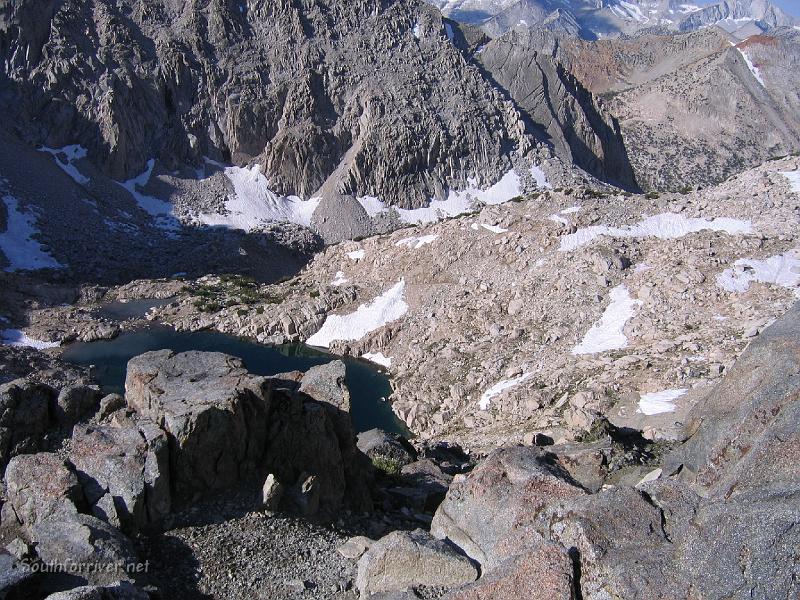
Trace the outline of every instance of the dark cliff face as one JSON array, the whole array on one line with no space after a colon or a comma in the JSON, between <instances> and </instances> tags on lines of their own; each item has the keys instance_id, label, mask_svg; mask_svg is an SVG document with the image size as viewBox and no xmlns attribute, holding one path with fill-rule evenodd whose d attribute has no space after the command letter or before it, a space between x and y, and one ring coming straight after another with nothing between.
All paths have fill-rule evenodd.
<instances>
[{"instance_id":1,"label":"dark cliff face","mask_svg":"<svg viewBox=\"0 0 800 600\"><path fill-rule=\"evenodd\" d=\"M567 162L571 162L600 179L633 191L638 188L617 121L603 107L597 98L582 85L563 65L543 51L534 39L512 34L491 42L477 57L489 77L504 90L527 119L529 126L553 145L557 155Z\"/></svg>"}]
</instances>

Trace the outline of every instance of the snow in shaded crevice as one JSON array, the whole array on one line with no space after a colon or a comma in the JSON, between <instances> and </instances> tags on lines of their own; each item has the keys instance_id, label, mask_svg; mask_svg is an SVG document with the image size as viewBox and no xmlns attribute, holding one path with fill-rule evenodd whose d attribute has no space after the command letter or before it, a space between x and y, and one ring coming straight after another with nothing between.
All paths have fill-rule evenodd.
<instances>
[{"instance_id":1,"label":"snow in shaded crevice","mask_svg":"<svg viewBox=\"0 0 800 600\"><path fill-rule=\"evenodd\" d=\"M158 228L168 231L177 231L180 227L180 223L174 215L174 208L171 203L148 195L140 191L147 185L151 177L155 164L155 160L151 159L147 163L145 170L138 176L123 182L116 182L122 187L128 191L132 196L141 209L148 213L153 219Z\"/></svg>"},{"instance_id":2,"label":"snow in shaded crevice","mask_svg":"<svg viewBox=\"0 0 800 600\"><path fill-rule=\"evenodd\" d=\"M750 71L761 86L766 88L765 84L760 71L758 67L753 63L749 55L744 51L740 48L737 47L737 49L743 58Z\"/></svg>"},{"instance_id":3,"label":"snow in shaded crevice","mask_svg":"<svg viewBox=\"0 0 800 600\"><path fill-rule=\"evenodd\" d=\"M673 389L650 393L640 394L640 398L637 409L637 412L650 416L663 413L674 412L675 408L675 401L687 393L688 389L683 388L679 389Z\"/></svg>"},{"instance_id":4,"label":"snow in shaded crevice","mask_svg":"<svg viewBox=\"0 0 800 600\"><path fill-rule=\"evenodd\" d=\"M0 342L6 345L21 347L28 347L38 349L43 349L52 348L60 346L60 342L47 342L28 337L23 331L15 329L5 329L0 332Z\"/></svg>"},{"instance_id":5,"label":"snow in shaded crevice","mask_svg":"<svg viewBox=\"0 0 800 600\"><path fill-rule=\"evenodd\" d=\"M655 216L648 217L636 224L622 227L594 226L579 229L574 233L562 237L559 251L571 251L588 244L598 237L603 236L630 238L644 238L651 237L661 239L678 239L688 234L708 230L724 232L732 235L753 233L751 221L722 217L711 219L687 217L681 214L671 213L663 213Z\"/></svg>"},{"instance_id":6,"label":"snow in shaded crevice","mask_svg":"<svg viewBox=\"0 0 800 600\"><path fill-rule=\"evenodd\" d=\"M395 243L396 248L404 246L413 249L417 249L433 242L440 237L436 234L423 235L425 236L403 238Z\"/></svg>"},{"instance_id":7,"label":"snow in shaded crevice","mask_svg":"<svg viewBox=\"0 0 800 600\"><path fill-rule=\"evenodd\" d=\"M0 233L0 248L10 264L3 270L10 272L25 270L52 269L59 269L64 267L48 253L44 251L41 244L33 237L39 233L36 216L31 210L24 212L20 209L18 200L10 195L3 195L3 201L6 207L7 216L6 231Z\"/></svg>"},{"instance_id":8,"label":"snow in shaded crevice","mask_svg":"<svg viewBox=\"0 0 800 600\"><path fill-rule=\"evenodd\" d=\"M355 312L345 315L329 315L320 330L307 340L307 344L327 348L333 341L349 341L360 340L369 333L387 324L400 318L408 312L408 306L404 298L405 282L402 278L398 283L368 303L360 305Z\"/></svg>"},{"instance_id":9,"label":"snow in shaded crevice","mask_svg":"<svg viewBox=\"0 0 800 600\"><path fill-rule=\"evenodd\" d=\"M72 162L82 159L87 156L87 150L81 146L76 144L74 145L69 145L59 149L44 147L40 148L39 151L48 153L52 155L58 167L60 168L76 182L80 185L84 185L89 183L90 179L82 174ZM62 157L66 157L67 163L62 162Z\"/></svg>"},{"instance_id":10,"label":"snow in shaded crevice","mask_svg":"<svg viewBox=\"0 0 800 600\"><path fill-rule=\"evenodd\" d=\"M756 259L740 259L735 262L732 267L724 270L716 279L717 285L728 292L742 293L748 290L751 282L756 282L774 285L794 290L796 296L800 299L800 250L794 249L783 254L770 257L762 260Z\"/></svg>"},{"instance_id":11,"label":"snow in shaded crevice","mask_svg":"<svg viewBox=\"0 0 800 600\"><path fill-rule=\"evenodd\" d=\"M479 406L480 410L486 410L488 409L493 398L501 394L507 390L519 385L533 376L533 373L524 373L511 379L503 380L492 386L483 393L479 401Z\"/></svg>"},{"instance_id":12,"label":"snow in shaded crevice","mask_svg":"<svg viewBox=\"0 0 800 600\"><path fill-rule=\"evenodd\" d=\"M621 284L610 291L610 303L601 317L584 336L581 342L572 349L572 355L590 354L625 348L629 344L624 332L624 328L628 320L633 317L636 306L641 305L641 301L633 299L625 286Z\"/></svg>"}]
</instances>

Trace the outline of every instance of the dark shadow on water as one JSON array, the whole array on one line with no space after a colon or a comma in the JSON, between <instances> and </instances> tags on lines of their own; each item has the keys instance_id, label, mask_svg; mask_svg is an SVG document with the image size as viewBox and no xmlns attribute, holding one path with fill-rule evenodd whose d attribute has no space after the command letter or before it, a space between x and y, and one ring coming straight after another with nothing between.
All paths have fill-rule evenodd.
<instances>
[{"instance_id":1,"label":"dark shadow on water","mask_svg":"<svg viewBox=\"0 0 800 600\"><path fill-rule=\"evenodd\" d=\"M351 393L351 414L355 431L364 431L377 427L391 432L408 435L408 431L392 412L390 404L386 400L392 392L388 376L370 363L350 357L337 356L302 344L268 346L213 331L178 332L166 327L155 328L126 333L112 340L73 344L65 348L62 356L65 361L84 366L92 366L92 376L107 392L123 393L127 363L133 357L149 351L165 349L181 352L192 350L221 352L241 358L250 372L259 375L273 375L297 370L301 371L339 359L345 363L347 383Z\"/></svg>"}]
</instances>

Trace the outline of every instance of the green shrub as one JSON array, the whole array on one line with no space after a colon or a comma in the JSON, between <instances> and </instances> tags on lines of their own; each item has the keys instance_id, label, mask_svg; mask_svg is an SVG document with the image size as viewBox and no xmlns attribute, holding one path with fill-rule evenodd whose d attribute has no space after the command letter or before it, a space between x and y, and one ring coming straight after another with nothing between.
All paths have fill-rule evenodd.
<instances>
[{"instance_id":1,"label":"green shrub","mask_svg":"<svg viewBox=\"0 0 800 600\"><path fill-rule=\"evenodd\" d=\"M384 472L390 475L395 475L399 474L403 466L401 462L396 459L384 456L376 456L372 458L372 463L375 468Z\"/></svg>"}]
</instances>

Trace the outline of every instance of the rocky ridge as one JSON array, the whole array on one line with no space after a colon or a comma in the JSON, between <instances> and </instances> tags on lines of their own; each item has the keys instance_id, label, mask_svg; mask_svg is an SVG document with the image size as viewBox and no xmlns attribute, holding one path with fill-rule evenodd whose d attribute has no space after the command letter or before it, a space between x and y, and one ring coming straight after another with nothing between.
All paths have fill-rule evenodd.
<instances>
[{"instance_id":1,"label":"rocky ridge","mask_svg":"<svg viewBox=\"0 0 800 600\"><path fill-rule=\"evenodd\" d=\"M797 29L781 28L740 40L717 28L677 34L656 33L628 38L588 41L535 28L512 31L488 44L478 58L492 73L500 66L499 82L509 81L503 72L514 74L515 65L524 73L536 72L535 63L539 56L553 56L564 71L563 80L573 75L578 85L595 94L595 110L618 131L625 144L608 145L601 133L604 129L595 124L596 139L603 149L594 153L608 157L606 165L630 165L629 175L607 173L609 180L630 178L645 190L680 190L691 186L716 183L774 157L799 151L800 113L794 80L800 49ZM542 109L542 101L526 87L528 79L511 78L510 94L528 114ZM549 131L557 147L564 142L554 126ZM581 147L566 135L569 147Z\"/></svg>"},{"instance_id":2,"label":"rocky ridge","mask_svg":"<svg viewBox=\"0 0 800 600\"><path fill-rule=\"evenodd\" d=\"M598 2L587 0L571 0L563 2L543 0L428 0L451 18L480 26L489 36L499 37L509 31L538 27L590 39L635 35L650 31L677 32L693 31L716 26L742 38L779 27L796 25L797 19L770 2L747 0L724 0L720 2L696 4L679 0L633 0L629 1L609 0Z\"/></svg>"}]
</instances>

